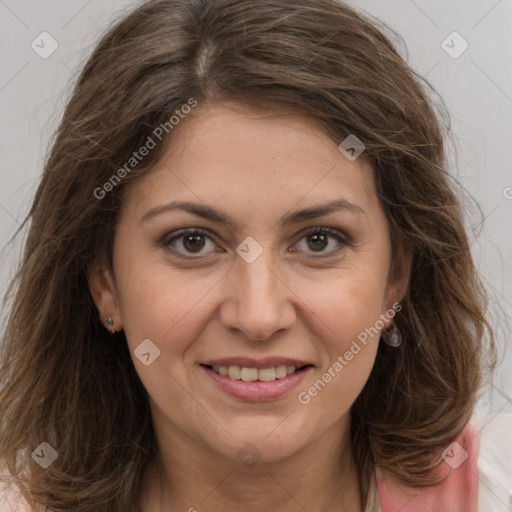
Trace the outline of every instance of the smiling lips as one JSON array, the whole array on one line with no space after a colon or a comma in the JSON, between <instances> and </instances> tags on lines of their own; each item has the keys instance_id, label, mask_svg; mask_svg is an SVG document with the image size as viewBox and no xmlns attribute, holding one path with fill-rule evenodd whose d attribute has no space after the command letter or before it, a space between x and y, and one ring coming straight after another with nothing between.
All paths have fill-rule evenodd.
<instances>
[{"instance_id":1,"label":"smiling lips","mask_svg":"<svg viewBox=\"0 0 512 512\"><path fill-rule=\"evenodd\" d=\"M257 360L250 358L240 357L220 359L205 362L200 365L204 370L218 385L224 391L230 395L243 400L256 401L270 400L278 398L299 384L307 372L314 366L306 361L275 357Z\"/></svg>"},{"instance_id":2,"label":"smiling lips","mask_svg":"<svg viewBox=\"0 0 512 512\"><path fill-rule=\"evenodd\" d=\"M241 380L245 382L260 381L273 381L277 379L281 379L295 372L297 368L291 365L279 365L275 367L263 368L240 367L236 365L224 366L217 365L212 367L213 371L222 376L227 376L232 379Z\"/></svg>"},{"instance_id":3,"label":"smiling lips","mask_svg":"<svg viewBox=\"0 0 512 512\"><path fill-rule=\"evenodd\" d=\"M278 379L282 379L295 372L295 371L311 364L306 361L280 357L269 357L257 360L252 358L242 357L232 357L230 358L218 359L205 362L203 365L210 367L216 373L222 376L226 376L232 379L241 380L245 382L260 381L272 381Z\"/></svg>"}]
</instances>

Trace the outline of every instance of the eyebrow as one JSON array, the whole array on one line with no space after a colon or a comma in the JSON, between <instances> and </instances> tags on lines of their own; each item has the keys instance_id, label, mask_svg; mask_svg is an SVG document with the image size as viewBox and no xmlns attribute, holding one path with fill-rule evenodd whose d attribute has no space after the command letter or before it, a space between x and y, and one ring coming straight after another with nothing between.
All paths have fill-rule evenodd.
<instances>
[{"instance_id":1,"label":"eyebrow","mask_svg":"<svg viewBox=\"0 0 512 512\"><path fill-rule=\"evenodd\" d=\"M142 217L142 221L147 221L163 213L177 209L185 211L200 217L223 225L235 230L238 226L236 222L223 212L209 206L202 204L185 201L174 201L170 203L155 207L147 211ZM367 217L366 212L358 205L350 202L344 199L336 199L324 204L304 209L287 214L281 218L281 225L286 226L302 222L320 217L340 210L344 210L362 216Z\"/></svg>"}]
</instances>

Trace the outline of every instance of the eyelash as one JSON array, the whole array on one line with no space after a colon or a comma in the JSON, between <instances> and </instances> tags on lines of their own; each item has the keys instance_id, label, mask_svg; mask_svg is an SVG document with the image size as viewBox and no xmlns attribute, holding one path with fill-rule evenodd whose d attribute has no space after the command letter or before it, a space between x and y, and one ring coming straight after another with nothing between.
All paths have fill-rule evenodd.
<instances>
[{"instance_id":1,"label":"eyelash","mask_svg":"<svg viewBox=\"0 0 512 512\"><path fill-rule=\"evenodd\" d=\"M198 259L202 256L188 256L174 249L169 247L175 240L182 239L188 236L205 236L214 242L214 241L209 232L199 228L195 228L181 231L176 234L169 234L164 237L161 242L161 245L170 249L181 257L187 259ZM327 235L334 238L343 246L348 246L350 245L347 237L337 230L325 227L314 227L304 232L297 243L311 235ZM321 258L331 256L337 253L342 248L338 248L330 251L323 255L319 256ZM322 255L322 252L317 253Z\"/></svg>"}]
</instances>

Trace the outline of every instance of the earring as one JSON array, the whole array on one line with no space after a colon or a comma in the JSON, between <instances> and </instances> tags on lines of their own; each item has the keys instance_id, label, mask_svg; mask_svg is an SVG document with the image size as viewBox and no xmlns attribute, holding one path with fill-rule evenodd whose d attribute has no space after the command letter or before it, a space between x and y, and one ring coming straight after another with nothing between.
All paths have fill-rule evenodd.
<instances>
[{"instance_id":1,"label":"earring","mask_svg":"<svg viewBox=\"0 0 512 512\"><path fill-rule=\"evenodd\" d=\"M391 332L385 331L381 333L381 339L387 344L392 347L397 347L401 345L402 341L402 337L400 331L394 324Z\"/></svg>"},{"instance_id":2,"label":"earring","mask_svg":"<svg viewBox=\"0 0 512 512\"><path fill-rule=\"evenodd\" d=\"M112 327L114 325L114 321L113 321L112 317L109 317L106 322L107 326ZM111 334L115 334L116 332L113 328L110 330Z\"/></svg>"}]
</instances>

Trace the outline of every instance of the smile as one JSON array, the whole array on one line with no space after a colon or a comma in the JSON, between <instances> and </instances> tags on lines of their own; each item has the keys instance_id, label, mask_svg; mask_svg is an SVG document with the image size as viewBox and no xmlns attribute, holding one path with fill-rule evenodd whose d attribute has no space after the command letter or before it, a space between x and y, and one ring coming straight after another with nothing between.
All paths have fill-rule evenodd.
<instances>
[{"instance_id":1,"label":"smile","mask_svg":"<svg viewBox=\"0 0 512 512\"><path fill-rule=\"evenodd\" d=\"M274 400L282 397L300 384L306 376L314 367L310 364L299 367L288 365L279 365L275 367L261 368L235 366L207 365L201 364L200 368L213 380L221 391L230 396L245 401L256 402Z\"/></svg>"},{"instance_id":2,"label":"smile","mask_svg":"<svg viewBox=\"0 0 512 512\"><path fill-rule=\"evenodd\" d=\"M210 367L214 372L222 376L226 376L235 380L241 380L245 382L261 381L266 382L284 378L294 373L298 368L291 365L281 365L274 367L264 368L242 367L233 365L231 366L216 366Z\"/></svg>"}]
</instances>

